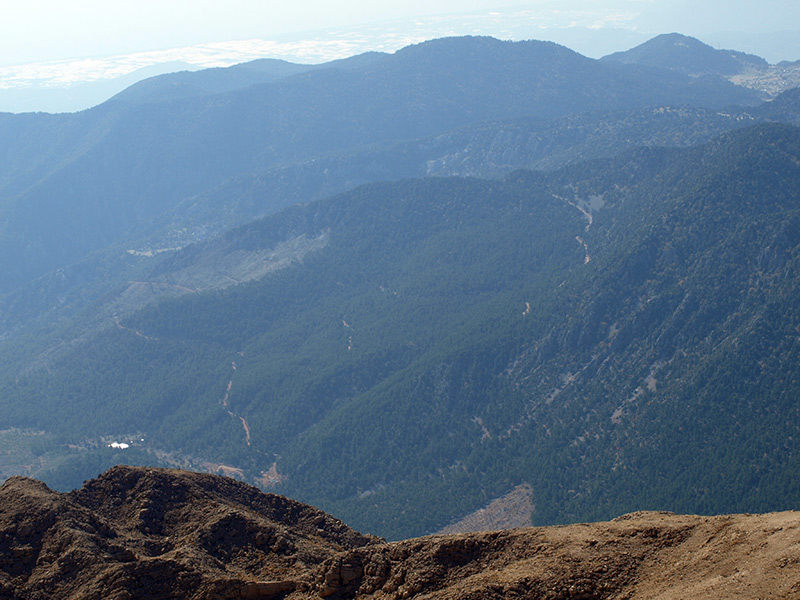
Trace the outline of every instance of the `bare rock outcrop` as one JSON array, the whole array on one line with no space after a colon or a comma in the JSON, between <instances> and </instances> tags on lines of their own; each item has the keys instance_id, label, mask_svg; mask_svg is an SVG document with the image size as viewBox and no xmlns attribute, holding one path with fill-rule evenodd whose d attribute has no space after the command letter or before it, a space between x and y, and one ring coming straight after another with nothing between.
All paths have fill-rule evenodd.
<instances>
[{"instance_id":1,"label":"bare rock outcrop","mask_svg":"<svg viewBox=\"0 0 800 600\"><path fill-rule=\"evenodd\" d=\"M40 482L19 477L10 478L0 489L0 598L251 598L279 597L309 589L311 568L340 552L378 541L361 535L338 520L314 508L274 494L266 494L241 482L216 476L161 469L116 467L73 493L56 494Z\"/></svg>"},{"instance_id":2,"label":"bare rock outcrop","mask_svg":"<svg viewBox=\"0 0 800 600\"><path fill-rule=\"evenodd\" d=\"M656 512L635 513L600 523L433 536L389 543L357 532L315 508L222 477L161 469L117 467L72 493L60 494L33 480L14 476L0 488L0 600L35 600L47 598L241 600L370 598L399 600L408 598L580 600L718 598L800 598L800 512L705 517Z\"/></svg>"}]
</instances>

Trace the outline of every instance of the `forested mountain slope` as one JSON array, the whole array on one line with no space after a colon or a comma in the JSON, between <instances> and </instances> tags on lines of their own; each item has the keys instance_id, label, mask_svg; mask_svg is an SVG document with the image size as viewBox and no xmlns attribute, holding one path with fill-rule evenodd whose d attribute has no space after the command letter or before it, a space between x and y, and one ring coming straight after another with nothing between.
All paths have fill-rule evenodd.
<instances>
[{"instance_id":1,"label":"forested mountain slope","mask_svg":"<svg viewBox=\"0 0 800 600\"><path fill-rule=\"evenodd\" d=\"M799 364L800 130L791 126L764 125L736 131L695 149L637 149L615 158L577 164L551 173L516 172L499 181L437 178L368 185L329 200L294 207L163 260L144 280L185 286L187 273L207 255L255 253L298 239L319 240L314 249L261 279L213 293L190 293L143 310L82 341L77 334L59 357L6 368L0 387L0 419L20 427L40 428L64 439L141 434L140 450L168 450L241 468L244 476L334 512L361 529L397 538L432 530L525 482L531 486L536 524L601 518L644 507L692 512L766 511L790 507L800 500L795 480L799 418L795 405ZM75 463L43 476L60 486L86 476Z\"/></svg>"},{"instance_id":2,"label":"forested mountain slope","mask_svg":"<svg viewBox=\"0 0 800 600\"><path fill-rule=\"evenodd\" d=\"M687 106L662 106L617 111L584 113L546 120L532 118L479 123L430 137L326 154L315 158L229 178L213 190L184 200L148 223L147 233L135 234L79 262L60 268L0 298L0 336L21 337L35 329L72 318L89 304L129 281L139 281L153 265L194 237L208 238L292 203L321 199L371 181L394 180L412 177L459 175L497 178L521 167L551 170L584 159L610 157L638 146L687 146L704 143L723 132L762 122L800 123L800 92L794 89L758 106L706 109ZM174 295L178 288L160 286L109 307L92 313L88 328L110 323L111 311L121 316L161 295ZM207 282L195 279L192 288L213 288L219 280L212 276ZM227 279L229 283L243 280L239 276Z\"/></svg>"},{"instance_id":3,"label":"forested mountain slope","mask_svg":"<svg viewBox=\"0 0 800 600\"><path fill-rule=\"evenodd\" d=\"M309 159L325 153L427 136L483 121L524 117L551 118L588 110L606 110L666 104L689 104L715 107L756 102L759 95L721 80L697 80L677 72L655 71L591 60L563 47L543 42L502 42L489 38L450 38L408 47L389 56L378 55L282 77L252 68L250 74L230 72L208 88L224 90L213 94L204 92L199 74L190 75L201 91L154 92L137 102L135 92L81 113L62 115L0 115L0 136L8 142L0 155L0 248L5 264L0 276L0 292L7 292L45 273L67 265L128 235L146 239L153 221L184 200L211 189L235 175ZM200 230L185 235L184 244L203 236ZM254 85L246 86L237 75L253 77Z\"/></svg>"},{"instance_id":4,"label":"forested mountain slope","mask_svg":"<svg viewBox=\"0 0 800 600\"><path fill-rule=\"evenodd\" d=\"M288 200L297 202L318 199L373 181L432 176L454 176L498 177L520 168L552 170L582 160L610 157L637 146L662 146L681 147L704 143L723 132L763 122L800 123L800 90L794 89L758 106L709 109L687 106L661 105L638 109L587 112L546 120L533 118L486 122L459 128L436 136L330 154L287 166L279 166L251 175L232 178L215 190L191 199L192 216L199 224L224 205L224 215L255 215L261 205L279 206ZM165 219L164 231L185 216L189 202L183 202Z\"/></svg>"}]
</instances>

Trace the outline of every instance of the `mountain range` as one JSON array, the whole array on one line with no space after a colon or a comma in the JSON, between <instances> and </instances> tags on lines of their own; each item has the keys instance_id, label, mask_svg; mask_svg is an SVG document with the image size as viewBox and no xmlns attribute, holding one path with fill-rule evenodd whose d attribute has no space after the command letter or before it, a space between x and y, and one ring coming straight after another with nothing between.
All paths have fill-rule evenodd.
<instances>
[{"instance_id":1,"label":"mountain range","mask_svg":"<svg viewBox=\"0 0 800 600\"><path fill-rule=\"evenodd\" d=\"M72 262L120 238L135 236L150 221L183 200L213 188L234 175L304 161L327 153L437 134L472 123L528 116L551 118L577 112L650 106L657 103L719 106L757 102L757 94L721 79L700 80L672 72L653 73L587 59L561 46L543 42L502 42L488 38L451 38L409 47L392 55L365 55L328 67L279 78L277 64L232 78L237 69L195 73L168 77L169 85L142 83L94 109L69 115L6 115L0 121L0 135L9 142L0 158L0 192L4 197L0 249L8 264L0 281L0 292L7 292L32 278Z\"/></svg>"},{"instance_id":2,"label":"mountain range","mask_svg":"<svg viewBox=\"0 0 800 600\"><path fill-rule=\"evenodd\" d=\"M733 82L773 67L749 55L714 50L691 38L671 35L596 62L551 43L469 38L435 40L387 55L374 53L311 68L274 61L159 77L141 82L95 109L69 115L0 115L0 256L0 444L8 449L1 475L30 474L63 491L119 462L221 472L318 506L363 530L395 540L436 531L493 502L525 489L522 518L537 525L606 519L642 509L706 514L787 510L797 505L797 408L800 230L800 93L791 88L774 95Z\"/></svg>"}]
</instances>

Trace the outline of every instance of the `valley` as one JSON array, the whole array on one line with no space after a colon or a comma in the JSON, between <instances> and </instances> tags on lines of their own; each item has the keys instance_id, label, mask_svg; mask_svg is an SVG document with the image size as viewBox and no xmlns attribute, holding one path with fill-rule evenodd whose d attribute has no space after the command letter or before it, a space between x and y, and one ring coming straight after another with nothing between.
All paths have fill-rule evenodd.
<instances>
[{"instance_id":1,"label":"valley","mask_svg":"<svg viewBox=\"0 0 800 600\"><path fill-rule=\"evenodd\" d=\"M791 65L775 66L743 53L723 52L677 34L659 37L630 51L594 61L553 43L453 37L309 68L215 70L149 79L88 112L60 115L0 115L0 239L0 439L5 449L1 476L30 475L65 493L119 463L220 473L313 504L362 530L394 541L444 531L603 521L641 510L696 514L775 513L797 507L800 415L796 406L800 341L800 100ZM754 75L776 81L765 88Z\"/></svg>"}]
</instances>

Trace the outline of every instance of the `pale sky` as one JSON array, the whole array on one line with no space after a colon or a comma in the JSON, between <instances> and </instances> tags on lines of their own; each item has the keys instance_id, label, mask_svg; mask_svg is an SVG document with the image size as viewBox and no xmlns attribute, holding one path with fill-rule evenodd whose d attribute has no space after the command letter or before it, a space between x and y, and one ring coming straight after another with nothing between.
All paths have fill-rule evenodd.
<instances>
[{"instance_id":1,"label":"pale sky","mask_svg":"<svg viewBox=\"0 0 800 600\"><path fill-rule=\"evenodd\" d=\"M269 39L300 32L358 25L385 20L516 7L553 18L562 15L560 26L570 26L570 15L578 15L573 24L583 26L579 15L608 13L610 20L604 25L600 19L594 27L620 27L619 16L629 19L622 26L658 33L672 31L696 35L709 31L739 31L758 33L800 29L800 2L796 0L558 0L537 0L525 2L518 0L381 0L377 2L313 0L170 0L0 0L0 66L68 58L101 56L207 43L256 38Z\"/></svg>"},{"instance_id":2,"label":"pale sky","mask_svg":"<svg viewBox=\"0 0 800 600\"><path fill-rule=\"evenodd\" d=\"M21 64L26 62L114 54L251 38L272 38L288 34L406 17L519 5L519 0L383 0L376 2L313 0L268 1L260 0L0 0L0 64Z\"/></svg>"},{"instance_id":3,"label":"pale sky","mask_svg":"<svg viewBox=\"0 0 800 600\"><path fill-rule=\"evenodd\" d=\"M592 58L633 47L661 33L680 32L715 46L754 53L772 62L800 60L800 0L465 0L382 0L378 2L314 0L45 0L0 0L0 111L43 110L77 110L100 100L104 91L84 100L73 90L71 104L33 101L34 93L43 98L84 83L117 81L118 89L108 89L107 96L134 82L123 78L154 75L153 69L199 68L221 66L267 57L306 63L318 63L371 50L391 52L409 44L451 35L490 35L504 40L537 39L554 41Z\"/></svg>"}]
</instances>

